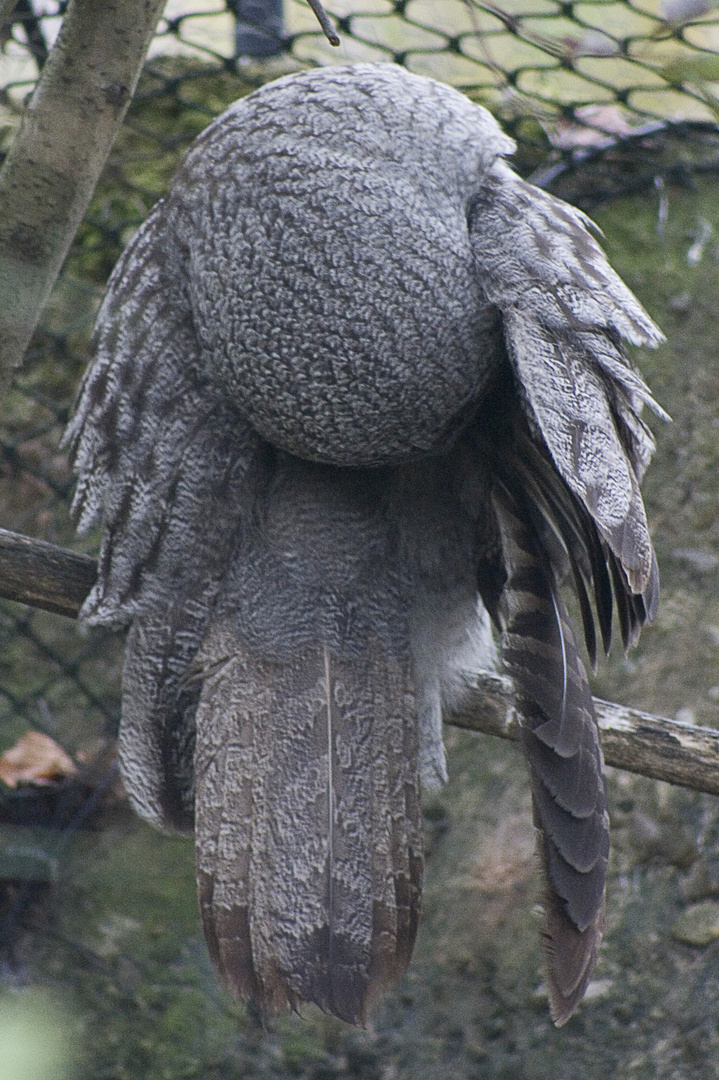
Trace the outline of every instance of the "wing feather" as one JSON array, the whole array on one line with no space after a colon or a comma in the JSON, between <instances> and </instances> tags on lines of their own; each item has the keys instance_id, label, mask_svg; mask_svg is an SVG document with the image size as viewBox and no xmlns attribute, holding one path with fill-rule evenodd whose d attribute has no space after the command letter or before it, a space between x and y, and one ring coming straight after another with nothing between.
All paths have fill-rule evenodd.
<instances>
[{"instance_id":1,"label":"wing feather","mask_svg":"<svg viewBox=\"0 0 719 1080\"><path fill-rule=\"evenodd\" d=\"M243 420L208 386L201 371L200 353L185 292L181 257L169 244L160 203L126 250L114 274L96 326L95 361L86 375L67 436L79 477L74 509L82 530L104 518L98 580L83 608L82 619L86 625L131 625L126 652L120 744L125 784L139 814L163 828L184 831L192 829L194 728L197 688L182 680L199 647L234 545L242 512L251 502L259 440Z\"/></svg>"},{"instance_id":2,"label":"wing feather","mask_svg":"<svg viewBox=\"0 0 719 1080\"><path fill-rule=\"evenodd\" d=\"M500 310L510 376L498 375L497 397L484 406L478 443L493 479L492 502L501 547L501 568L480 571L480 581L504 580L499 596L491 597L502 632L502 660L516 684L522 742L532 778L534 812L546 881L544 930L551 1010L557 1024L565 1023L581 999L595 964L602 932L609 829L601 750L589 687L559 589L569 573L577 591L590 661L596 657L596 634L589 596L593 596L604 647L610 647L613 595L624 647L635 641L643 623L656 612L658 573L639 484L653 449L653 438L640 416L644 404L665 417L627 357L622 342L656 345L663 336L610 266L582 214L519 179L500 161L488 171L467 218L478 278L488 299Z\"/></svg>"},{"instance_id":3,"label":"wing feather","mask_svg":"<svg viewBox=\"0 0 719 1080\"><path fill-rule=\"evenodd\" d=\"M542 549L530 518L507 490L499 483L492 492L492 502L500 535L506 579L498 610L502 633L502 660L517 687L521 740L532 778L533 807L546 879L544 938L546 948L550 1001L555 1022L562 1023L570 1016L583 994L594 967L603 925L605 877L609 844L609 826L601 750L590 691L550 560Z\"/></svg>"},{"instance_id":4,"label":"wing feather","mask_svg":"<svg viewBox=\"0 0 719 1080\"><path fill-rule=\"evenodd\" d=\"M621 338L636 344L658 345L663 336L609 264L603 252L586 228L587 219L578 211L521 181L502 161L492 167L469 212L469 230L479 277L487 296L502 312L506 347L531 427L546 446L560 475L589 513L600 534L622 566L632 592L644 593L654 574L653 552L638 484L653 447L651 436L638 417L643 402L664 416L622 349Z\"/></svg>"}]
</instances>

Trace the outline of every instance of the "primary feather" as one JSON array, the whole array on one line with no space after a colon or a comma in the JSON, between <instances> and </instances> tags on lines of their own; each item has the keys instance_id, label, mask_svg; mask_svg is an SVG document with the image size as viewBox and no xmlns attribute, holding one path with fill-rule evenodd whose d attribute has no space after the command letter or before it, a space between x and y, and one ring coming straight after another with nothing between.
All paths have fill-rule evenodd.
<instances>
[{"instance_id":1,"label":"primary feather","mask_svg":"<svg viewBox=\"0 0 719 1080\"><path fill-rule=\"evenodd\" d=\"M83 610L85 622L128 626L120 742L125 783L138 812L162 828L195 831L200 902L208 948L224 985L267 1010L311 1001L349 1021L362 1021L372 1001L399 977L411 958L423 879L419 787L446 779L440 718L460 703L466 674L494 662L488 615L501 631L501 659L515 682L545 881L545 930L551 1008L558 1024L572 1014L591 976L602 932L608 825L601 752L587 679L560 592L566 578L577 590L589 656L596 661L595 607L602 643L609 648L614 597L625 646L656 609L657 570L638 485L654 446L639 413L652 400L621 342L656 344L661 334L610 267L579 212L520 180L501 159L514 148L489 114L452 89L390 65L359 65L291 75L234 104L195 141L169 189L119 261L98 319L95 353L68 433L79 475L76 508L82 526L104 519L99 579Z\"/></svg>"}]
</instances>

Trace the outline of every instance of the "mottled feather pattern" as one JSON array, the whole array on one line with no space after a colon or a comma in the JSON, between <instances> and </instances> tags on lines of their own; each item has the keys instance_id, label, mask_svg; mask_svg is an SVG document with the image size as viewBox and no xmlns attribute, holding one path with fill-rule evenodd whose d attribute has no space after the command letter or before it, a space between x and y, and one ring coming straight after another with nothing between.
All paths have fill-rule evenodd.
<instances>
[{"instance_id":1,"label":"mottled feather pattern","mask_svg":"<svg viewBox=\"0 0 719 1080\"><path fill-rule=\"evenodd\" d=\"M82 610L86 624L120 625L132 622L127 644L123 680L123 718L120 735L121 759L126 786L138 813L170 832L192 830L193 800L194 707L181 681L202 640L220 583L226 572L252 482L251 473L260 440L222 396L214 394L198 371L198 346L176 269L157 227L160 210L154 211L117 268L96 329L96 361L81 390L79 405L67 434L81 478L73 507L84 530L102 515L104 527L97 582Z\"/></svg>"},{"instance_id":2,"label":"mottled feather pattern","mask_svg":"<svg viewBox=\"0 0 719 1080\"><path fill-rule=\"evenodd\" d=\"M466 229L465 194L482 168L514 146L489 116L441 85L404 74L400 94L394 69L374 68L370 93L361 81L331 70L320 81L286 78L233 108L204 134L185 159L167 203L167 222L190 264L189 289L198 332L213 379L220 380L262 437L301 457L352 466L382 464L426 452L454 438L458 407L475 400L490 374L476 345L496 318L479 289ZM358 379L361 371L372 371L372 379ZM212 183L205 181L210 162Z\"/></svg>"},{"instance_id":3,"label":"mottled feather pattern","mask_svg":"<svg viewBox=\"0 0 719 1080\"><path fill-rule=\"evenodd\" d=\"M235 103L195 141L171 185L118 263L97 321L94 363L86 376L68 433L79 477L75 508L81 527L104 523L98 582L82 611L85 623L128 626L120 746L125 782L138 812L162 828L195 832L200 905L209 952L225 987L268 1012L308 1001L356 1023L409 964L419 916L422 870L419 789L446 779L441 716L460 706L467 674L495 663L489 615L500 630L502 662L515 680L545 879L545 929L550 1000L556 1022L567 1020L591 977L601 937L608 835L601 756L589 689L559 589L566 580L577 592L590 659L610 643L614 602L625 647L655 611L659 578L638 485L654 447L641 407L660 413L621 342L656 344L662 335L605 260L586 216L520 180L501 159L515 147L490 115L453 89L390 65L360 65L291 74Z\"/></svg>"},{"instance_id":4,"label":"mottled feather pattern","mask_svg":"<svg viewBox=\"0 0 719 1080\"><path fill-rule=\"evenodd\" d=\"M357 664L342 664L325 649L310 648L290 662L267 664L252 657L230 626L211 631L198 659L198 667L208 664L212 672L205 680L197 718L198 872L203 920L215 963L229 989L252 995L265 1011L309 1000L353 1023L364 1019L368 1002L400 975L409 960L417 927L422 875L422 857L415 725L411 723L411 689L406 665L391 663L378 648L372 657L373 680L369 685Z\"/></svg>"},{"instance_id":5,"label":"mottled feather pattern","mask_svg":"<svg viewBox=\"0 0 719 1080\"><path fill-rule=\"evenodd\" d=\"M547 194L536 192L498 161L472 206L469 229L487 296L503 310L505 338L523 401L561 476L585 506L623 567L634 593L643 593L652 576L653 552L638 484L653 446L638 417L644 401L665 417L632 367L619 341L623 337L635 344L657 344L663 337L607 262L605 256L585 227L583 215Z\"/></svg>"},{"instance_id":6,"label":"mottled feather pattern","mask_svg":"<svg viewBox=\"0 0 719 1080\"><path fill-rule=\"evenodd\" d=\"M517 306L535 314L546 325L561 328L608 328L634 344L657 344L663 340L662 334L621 279L609 265L601 248L589 231L595 228L591 220L579 210L521 180L504 161L497 160L485 175L481 187L471 201L469 214L470 232L482 240L476 248L477 258L488 266L497 257L501 258L503 272L497 281L487 280L484 287L489 295L496 291L500 306ZM501 223L514 242L511 246L502 243L502 236L497 227ZM646 401L654 401L645 387Z\"/></svg>"}]
</instances>

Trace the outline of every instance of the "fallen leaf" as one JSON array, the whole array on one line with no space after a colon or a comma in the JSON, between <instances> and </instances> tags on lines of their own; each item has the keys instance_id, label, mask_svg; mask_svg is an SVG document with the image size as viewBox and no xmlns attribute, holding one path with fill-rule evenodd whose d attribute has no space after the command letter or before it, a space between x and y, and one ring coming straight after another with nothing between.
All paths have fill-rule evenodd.
<instances>
[{"instance_id":1,"label":"fallen leaf","mask_svg":"<svg viewBox=\"0 0 719 1080\"><path fill-rule=\"evenodd\" d=\"M14 788L22 784L48 784L76 773L77 769L73 761L57 743L49 737L39 732L31 731L19 739L15 745L0 756L0 780L10 787Z\"/></svg>"}]
</instances>

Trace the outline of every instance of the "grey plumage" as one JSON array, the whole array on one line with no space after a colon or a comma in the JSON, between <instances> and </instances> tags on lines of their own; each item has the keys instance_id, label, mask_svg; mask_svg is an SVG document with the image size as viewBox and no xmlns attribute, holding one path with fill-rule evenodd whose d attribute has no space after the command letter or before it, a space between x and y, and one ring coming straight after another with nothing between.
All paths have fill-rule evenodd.
<instances>
[{"instance_id":1,"label":"grey plumage","mask_svg":"<svg viewBox=\"0 0 719 1080\"><path fill-rule=\"evenodd\" d=\"M595 606L601 639L608 648L615 598L625 647L656 608L656 566L638 485L654 446L639 413L652 400L620 342L656 344L661 334L607 263L582 214L520 180L501 159L514 148L489 114L450 88L389 65L360 65L291 75L234 104L192 145L171 186L120 260L98 319L95 352L68 434L79 477L75 507L82 527L104 519L99 578L82 614L88 624L129 625L120 741L125 784L139 813L166 830L195 830L201 912L210 954L227 988L268 1010L309 1000L355 1023L409 963L419 913L422 873L419 786L445 779L440 716L462 699L463 674L494 662L488 614L500 630L502 661L516 683L546 885L545 928L552 1016L563 1023L580 1000L594 966L602 930L608 823L601 754L589 689L559 588L568 577L578 593L589 656L596 657Z\"/></svg>"}]
</instances>

